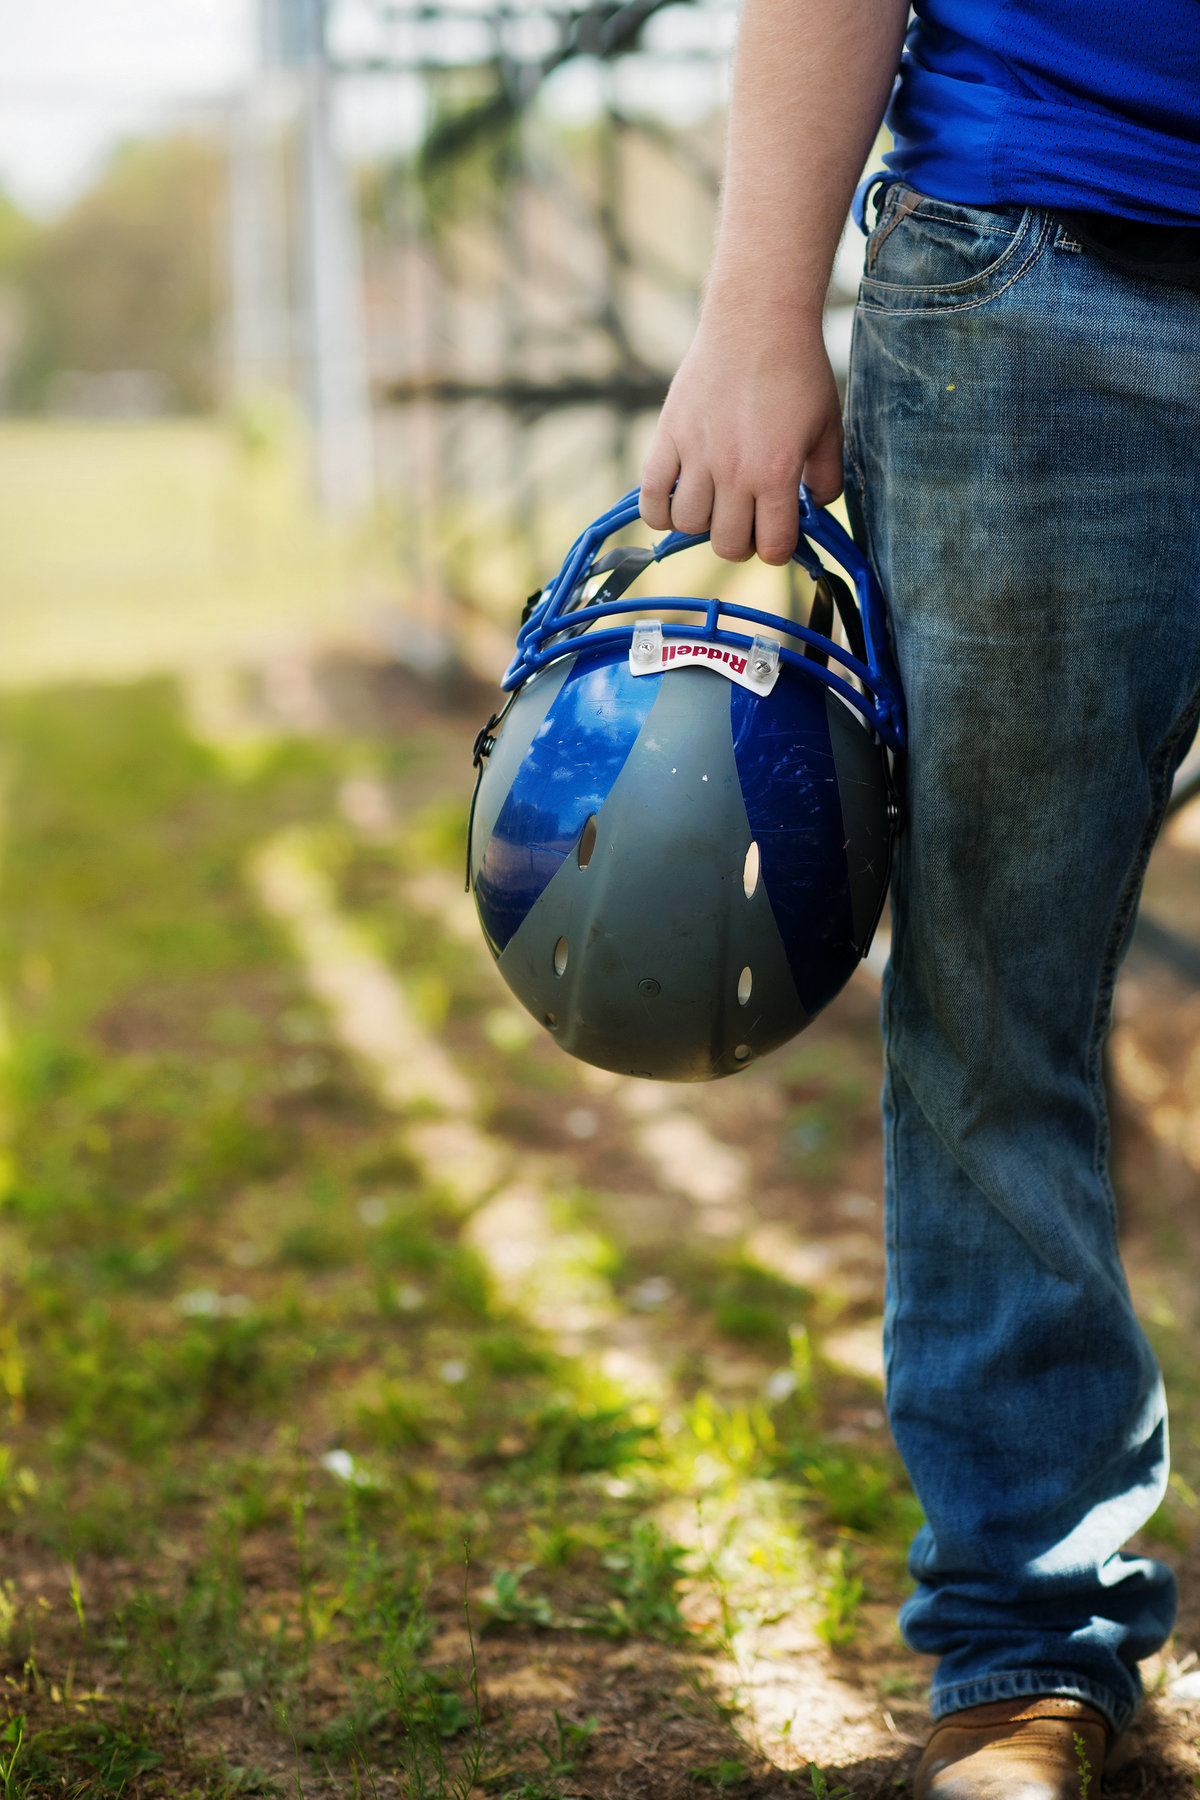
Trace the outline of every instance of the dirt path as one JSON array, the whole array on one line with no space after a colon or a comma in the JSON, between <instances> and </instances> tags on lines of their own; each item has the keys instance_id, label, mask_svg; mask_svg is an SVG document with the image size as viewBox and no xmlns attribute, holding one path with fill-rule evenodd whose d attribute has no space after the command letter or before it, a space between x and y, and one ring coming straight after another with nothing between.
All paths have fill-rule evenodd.
<instances>
[{"instance_id":1,"label":"dirt path","mask_svg":"<svg viewBox=\"0 0 1200 1800\"><path fill-rule=\"evenodd\" d=\"M831 1432L847 1445L887 1434L880 1406L862 1403L881 1378L882 1258L880 1240L881 1147L875 1113L877 975L866 969L801 1047L736 1084L689 1094L576 1070L576 1084L588 1097L585 1129L571 1149L572 1175L588 1186L605 1233L642 1267L658 1269L668 1248L694 1232L738 1239L750 1260L818 1293L829 1310L820 1350L827 1369L848 1384ZM1200 1384L1185 1371L1200 1330L1196 1276L1200 1269L1196 1180L1200 1160L1200 1000L1144 953L1136 953L1122 983L1111 1059L1125 1252L1135 1290L1158 1335L1171 1384L1178 1447L1173 1498L1145 1548L1176 1563L1183 1590L1178 1638L1145 1674L1152 1698L1109 1783L1113 1793L1191 1793L1199 1778L1200 1674L1188 1680L1200 1639L1200 1602L1186 1545L1200 1459ZM786 1586L771 1626L742 1625L727 1666L706 1672L738 1707L739 1730L759 1754L784 1770L822 1764L864 1796L902 1785L926 1726L911 1663L897 1643L890 1615L900 1583L892 1570L874 1603L863 1606L853 1643L835 1651L814 1632L814 1593ZM669 1385L667 1345L679 1350L682 1323L658 1304L650 1317L623 1310L578 1329L587 1309L552 1266L542 1285L542 1323L574 1307L577 1324L560 1337L661 1396ZM525 1146L523 1204L505 1190L477 1215L476 1238L503 1263L525 1233L546 1243L546 1216L530 1199L530 1139L539 1146L562 1136L562 1099L551 1108L499 1122ZM1161 915L1200 936L1200 902L1193 900L1200 836L1185 819L1159 852L1149 892ZM444 870L409 880L403 897L486 964L469 903ZM399 825L404 796L367 777L341 792L341 813L368 839L384 838ZM707 1359L714 1388L743 1399L763 1387L763 1370L713 1339L707 1323L688 1353ZM538 1313L538 1252L528 1241L515 1259L535 1292L510 1281L510 1294ZM328 722L335 726L339 683L326 679ZM453 720L446 735L448 761L456 742Z\"/></svg>"},{"instance_id":2,"label":"dirt path","mask_svg":"<svg viewBox=\"0 0 1200 1800\"><path fill-rule=\"evenodd\" d=\"M692 1092L602 1076L562 1057L512 1003L490 967L456 876L469 735L489 696L446 703L392 669L291 659L285 666L192 687L189 741L161 698L32 697L9 711L11 753L32 770L10 826L7 960L15 1050L15 1199L0 1225L7 1283L0 1356L9 1419L1 1449L8 1711L30 1728L13 1793L480 1793L521 1800L697 1794L902 1793L924 1730L923 1669L900 1647L893 1621L914 1513L886 1431L880 1380L881 1248L876 987L865 973L802 1040L735 1082ZM1196 1179L1200 1158L1200 1000L1136 961L1125 978L1113 1046L1123 1218L1131 1277L1165 1363L1174 1406L1178 1480L1150 1547L1179 1567L1184 1601L1177 1643L1148 1675L1157 1692L1111 1792L1171 1799L1196 1791L1200 1582L1189 1548L1200 1487ZM1197 850L1166 846L1155 904L1186 915ZM152 761L162 797L127 787ZM483 1761L471 1765L477 1691Z\"/></svg>"}]
</instances>

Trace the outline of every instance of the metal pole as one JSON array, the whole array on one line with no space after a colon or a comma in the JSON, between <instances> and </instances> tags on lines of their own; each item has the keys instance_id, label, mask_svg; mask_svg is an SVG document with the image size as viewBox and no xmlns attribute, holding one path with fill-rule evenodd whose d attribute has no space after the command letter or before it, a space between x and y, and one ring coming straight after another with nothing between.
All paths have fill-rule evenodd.
<instances>
[{"instance_id":1,"label":"metal pole","mask_svg":"<svg viewBox=\"0 0 1200 1800\"><path fill-rule=\"evenodd\" d=\"M282 380L284 357L278 333L282 307L276 284L274 213L270 191L266 141L259 87L257 83L236 97L230 110L228 137L229 202L228 207L231 318L228 350L230 388L236 400L248 399Z\"/></svg>"},{"instance_id":2,"label":"metal pole","mask_svg":"<svg viewBox=\"0 0 1200 1800\"><path fill-rule=\"evenodd\" d=\"M325 0L299 0L306 16L301 69L302 111L301 229L303 238L304 334L309 410L313 427L318 497L324 511L346 518L367 509L374 497L374 455L363 314L362 269L357 208L346 169L337 154L332 131L333 82L325 49Z\"/></svg>"}]
</instances>

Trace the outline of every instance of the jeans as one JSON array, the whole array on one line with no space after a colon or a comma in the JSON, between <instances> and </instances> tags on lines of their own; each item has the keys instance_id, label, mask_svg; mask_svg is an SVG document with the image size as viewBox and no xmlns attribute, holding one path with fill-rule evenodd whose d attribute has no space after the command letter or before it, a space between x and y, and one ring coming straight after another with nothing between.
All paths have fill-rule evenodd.
<instances>
[{"instance_id":1,"label":"jeans","mask_svg":"<svg viewBox=\"0 0 1200 1800\"><path fill-rule=\"evenodd\" d=\"M937 1656L933 1716L984 1702L1050 1693L1081 1697L1123 1728L1141 1698L1137 1662L1162 1645L1174 1620L1174 1582L1164 1565L1120 1553L1163 1496L1169 1451L1161 1376L1132 1309L1117 1245L1100 1059L1115 977L1130 932L1147 859L1200 711L1200 294L1115 272L1083 252L1049 214L1017 206L986 210L926 199L897 181L885 190L859 295L847 405L847 504L884 585L907 700L910 743L892 900L895 935L883 993L888 1275L885 1330L889 1419L927 1520L910 1550L915 1589L900 1617L910 1647Z\"/></svg>"}]
</instances>

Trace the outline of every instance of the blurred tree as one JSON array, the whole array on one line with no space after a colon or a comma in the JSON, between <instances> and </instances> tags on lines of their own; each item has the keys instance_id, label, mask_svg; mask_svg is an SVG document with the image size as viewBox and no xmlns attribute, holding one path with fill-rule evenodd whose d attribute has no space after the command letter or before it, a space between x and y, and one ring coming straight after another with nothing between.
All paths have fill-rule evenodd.
<instances>
[{"instance_id":1,"label":"blurred tree","mask_svg":"<svg viewBox=\"0 0 1200 1800\"><path fill-rule=\"evenodd\" d=\"M4 192L0 189L0 409L7 399L13 362L21 341L26 313L22 300L20 279L25 263L36 240L38 228Z\"/></svg>"},{"instance_id":2,"label":"blurred tree","mask_svg":"<svg viewBox=\"0 0 1200 1800\"><path fill-rule=\"evenodd\" d=\"M0 280L7 280L22 264L37 235L38 228L5 192L0 189Z\"/></svg>"},{"instance_id":3,"label":"blurred tree","mask_svg":"<svg viewBox=\"0 0 1200 1800\"><path fill-rule=\"evenodd\" d=\"M7 400L12 409L39 411L61 394L64 374L86 377L137 371L150 378L166 406L195 412L213 404L216 384L215 332L224 273L219 265L218 223L223 187L222 153L215 142L183 136L128 144L116 152L95 184L63 216L14 247L12 277L22 300L23 324L8 373ZM0 208L0 276L9 228Z\"/></svg>"}]
</instances>

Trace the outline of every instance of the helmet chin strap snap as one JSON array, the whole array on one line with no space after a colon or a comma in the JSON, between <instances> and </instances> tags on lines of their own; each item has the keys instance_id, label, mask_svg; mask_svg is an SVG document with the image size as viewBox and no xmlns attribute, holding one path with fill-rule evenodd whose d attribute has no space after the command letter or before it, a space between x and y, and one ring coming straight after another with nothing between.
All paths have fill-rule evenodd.
<instances>
[{"instance_id":1,"label":"helmet chin strap snap","mask_svg":"<svg viewBox=\"0 0 1200 1800\"><path fill-rule=\"evenodd\" d=\"M464 891L470 893L472 885L471 847L476 806L485 764L497 741L495 735L512 705L516 694L510 696L499 712L493 712L477 733L473 744L472 765L477 772L469 811L467 835L465 881Z\"/></svg>"}]
</instances>

